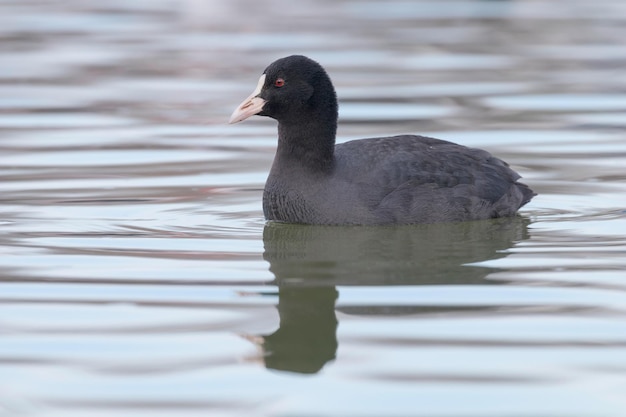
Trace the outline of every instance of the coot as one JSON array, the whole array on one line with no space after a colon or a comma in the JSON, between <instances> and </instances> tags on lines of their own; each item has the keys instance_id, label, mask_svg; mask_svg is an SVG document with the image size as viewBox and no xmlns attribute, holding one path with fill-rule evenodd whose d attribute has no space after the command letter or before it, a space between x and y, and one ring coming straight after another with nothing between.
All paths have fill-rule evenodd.
<instances>
[{"instance_id":1,"label":"coot","mask_svg":"<svg viewBox=\"0 0 626 417\"><path fill-rule=\"evenodd\" d=\"M335 145L338 111L336 93L329 77L320 64L304 56L294 55L277 60L265 69L254 92L233 112L229 123L240 122L253 115L267 116L278 120L278 145L274 161L263 193L263 209L266 219L292 223L340 225L404 224L465 221L512 216L536 194L528 187L516 181L521 177L503 161L484 151L425 136L406 135L355 140Z\"/></svg>"}]
</instances>

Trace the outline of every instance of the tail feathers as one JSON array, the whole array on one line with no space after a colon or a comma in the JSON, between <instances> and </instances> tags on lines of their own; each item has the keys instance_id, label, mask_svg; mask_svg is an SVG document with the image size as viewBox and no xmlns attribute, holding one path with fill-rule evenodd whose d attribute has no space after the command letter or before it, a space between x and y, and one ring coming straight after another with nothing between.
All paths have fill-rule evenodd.
<instances>
[{"instance_id":1,"label":"tail feathers","mask_svg":"<svg viewBox=\"0 0 626 417\"><path fill-rule=\"evenodd\" d=\"M525 184L516 182L511 186L506 194L491 207L491 212L489 217L494 218L514 216L519 209L530 201L536 194Z\"/></svg>"},{"instance_id":2,"label":"tail feathers","mask_svg":"<svg viewBox=\"0 0 626 417\"><path fill-rule=\"evenodd\" d=\"M525 184L521 183L516 183L518 190L521 192L523 197L520 205L518 206L520 207L524 206L526 204L531 201L533 197L537 195L537 193L536 193Z\"/></svg>"}]
</instances>

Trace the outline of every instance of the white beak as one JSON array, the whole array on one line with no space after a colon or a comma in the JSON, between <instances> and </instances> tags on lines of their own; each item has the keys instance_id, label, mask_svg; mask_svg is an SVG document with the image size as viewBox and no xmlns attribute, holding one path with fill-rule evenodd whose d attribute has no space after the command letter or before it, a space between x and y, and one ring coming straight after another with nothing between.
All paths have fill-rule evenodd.
<instances>
[{"instance_id":1,"label":"white beak","mask_svg":"<svg viewBox=\"0 0 626 417\"><path fill-rule=\"evenodd\" d=\"M253 115L257 114L262 111L264 104L265 106L266 101L260 97L258 97L265 82L266 75L264 73L260 78L257 86L252 94L248 97L235 109L230 118L229 124L237 123L246 119Z\"/></svg>"}]
</instances>

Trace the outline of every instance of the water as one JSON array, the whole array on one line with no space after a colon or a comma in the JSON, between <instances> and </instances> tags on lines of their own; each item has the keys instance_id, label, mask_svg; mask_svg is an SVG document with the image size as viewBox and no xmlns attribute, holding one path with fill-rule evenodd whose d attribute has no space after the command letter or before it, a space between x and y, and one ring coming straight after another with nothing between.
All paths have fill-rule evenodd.
<instances>
[{"instance_id":1,"label":"water","mask_svg":"<svg viewBox=\"0 0 626 417\"><path fill-rule=\"evenodd\" d=\"M417 416L626 416L626 80L625 3L620 1L527 1L314 2L252 1L44 2L19 0L0 2L0 365L0 415L5 416ZM320 227L266 224L261 213L261 192L275 149L275 123L258 118L231 127L225 124L234 107L254 88L261 70L274 59L294 52L309 55L326 66L340 94L340 140L380 135L420 133L486 149L509 162L539 194L516 218L474 223L393 227Z\"/></svg>"}]
</instances>

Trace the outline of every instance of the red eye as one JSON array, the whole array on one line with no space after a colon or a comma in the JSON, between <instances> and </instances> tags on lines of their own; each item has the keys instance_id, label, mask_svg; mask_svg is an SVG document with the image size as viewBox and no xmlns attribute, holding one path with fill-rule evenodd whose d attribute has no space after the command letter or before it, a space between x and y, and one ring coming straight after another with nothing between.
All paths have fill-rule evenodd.
<instances>
[{"instance_id":1,"label":"red eye","mask_svg":"<svg viewBox=\"0 0 626 417\"><path fill-rule=\"evenodd\" d=\"M275 80L274 85L276 87L280 87L284 86L285 82L284 79L280 78L279 78Z\"/></svg>"}]
</instances>

